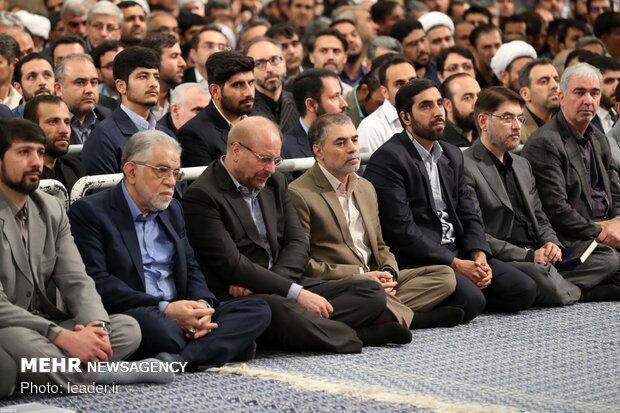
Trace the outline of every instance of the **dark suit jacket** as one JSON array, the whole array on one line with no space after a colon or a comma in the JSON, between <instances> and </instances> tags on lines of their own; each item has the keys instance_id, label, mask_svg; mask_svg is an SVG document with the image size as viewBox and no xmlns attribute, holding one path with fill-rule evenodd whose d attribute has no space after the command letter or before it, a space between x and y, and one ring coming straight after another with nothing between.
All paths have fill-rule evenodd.
<instances>
[{"instance_id":1,"label":"dark suit jacket","mask_svg":"<svg viewBox=\"0 0 620 413\"><path fill-rule=\"evenodd\" d=\"M274 294L286 296L293 282L306 286L318 284L316 280L303 277L308 261L308 245L307 240L289 196L285 176L277 172L270 178L258 196L266 227L273 260L272 268L267 269L269 260L267 251L261 246L259 235L249 209L220 160L216 159L194 183L188 188L183 197L183 202L189 238L197 253L197 258L210 286L218 297L228 297L228 285L240 285L256 293Z\"/></svg>"},{"instance_id":2,"label":"dark suit jacket","mask_svg":"<svg viewBox=\"0 0 620 413\"><path fill-rule=\"evenodd\" d=\"M475 195L476 206L484 221L487 240L495 257L504 261L525 261L528 253L525 249L504 241L511 236L515 214L507 192L499 173L490 155L481 142L477 140L464 152L466 181ZM542 208L531 167L527 160L515 154L511 154L513 161L512 166L517 185L525 205L525 214L529 219L539 243L532 241L532 247L537 248L548 242L561 245Z\"/></svg>"},{"instance_id":3,"label":"dark suit jacket","mask_svg":"<svg viewBox=\"0 0 620 413\"><path fill-rule=\"evenodd\" d=\"M546 124L538 129L527 141L521 153L531 164L544 210L559 238L564 242L573 242L597 237L602 229L591 220L592 209L590 177L585 168L577 142L573 136L573 132L561 111ZM596 160L596 166L603 181L603 185L610 206L606 219L620 215L620 181L617 174L612 168L612 159L609 143L604 135L594 126L591 140Z\"/></svg>"},{"instance_id":4,"label":"dark suit jacket","mask_svg":"<svg viewBox=\"0 0 620 413\"><path fill-rule=\"evenodd\" d=\"M182 83L184 83L193 82L193 83L197 82L196 76L195 74L194 67L190 67L190 68L185 69L183 74Z\"/></svg>"},{"instance_id":5,"label":"dark suit jacket","mask_svg":"<svg viewBox=\"0 0 620 413\"><path fill-rule=\"evenodd\" d=\"M110 114L120 106L120 99L115 99L111 97L99 94L99 106L108 109Z\"/></svg>"},{"instance_id":6,"label":"dark suit jacket","mask_svg":"<svg viewBox=\"0 0 620 413\"><path fill-rule=\"evenodd\" d=\"M270 98L256 89L255 96L255 104L252 112L252 116L264 116L280 126L280 130L284 132L294 127L298 123L299 115L295 105L292 93L288 91L283 91L280 99L277 103Z\"/></svg>"},{"instance_id":7,"label":"dark suit jacket","mask_svg":"<svg viewBox=\"0 0 620 413\"><path fill-rule=\"evenodd\" d=\"M405 130L395 135L380 147L371 157L365 171L364 177L371 181L377 191L381 225L385 240L396 257L399 267L406 268L436 264L450 265L456 254L440 244L442 233L441 223L435 212L433 197L428 175L422 159ZM448 143L440 142L444 151L438 163L443 197L447 205L446 209L455 232L456 245L463 255L477 249L484 251L490 255L491 251L485 239L484 230L481 219L477 213L471 192L466 185L463 168L463 156L460 149Z\"/></svg>"},{"instance_id":8,"label":"dark suit jacket","mask_svg":"<svg viewBox=\"0 0 620 413\"><path fill-rule=\"evenodd\" d=\"M41 177L41 179L55 179L62 183L70 194L73 186L79 179L86 175L83 165L79 156L75 155L64 155L64 156L57 158L53 170L50 169L44 166Z\"/></svg>"},{"instance_id":9,"label":"dark suit jacket","mask_svg":"<svg viewBox=\"0 0 620 413\"><path fill-rule=\"evenodd\" d=\"M451 121L447 120L442 140L449 143L459 147L469 147L477 140L478 136L477 130L475 128L472 135L472 142L469 141L463 131L454 124Z\"/></svg>"},{"instance_id":10,"label":"dark suit jacket","mask_svg":"<svg viewBox=\"0 0 620 413\"><path fill-rule=\"evenodd\" d=\"M112 115L112 110L106 107L101 105L97 105L94 110L96 117L96 121L94 130L91 133L86 140L89 140L101 122ZM81 143L78 139L75 133L72 128L71 132L70 141L71 144L79 144ZM23 118L23 112L22 115Z\"/></svg>"},{"instance_id":11,"label":"dark suit jacket","mask_svg":"<svg viewBox=\"0 0 620 413\"><path fill-rule=\"evenodd\" d=\"M160 299L145 292L144 269L139 244L130 210L122 191L121 183L112 188L80 199L72 204L69 214L73 235L86 267L87 272L94 280L106 308L114 312L122 312L132 308L144 306L157 306ZM186 237L182 210L178 201L173 199L168 208L160 212L157 219L173 242L175 249L173 274L177 293L176 299L184 299L195 300L201 298L214 299L208 288L196 262L193 251Z\"/></svg>"},{"instance_id":12,"label":"dark suit jacket","mask_svg":"<svg viewBox=\"0 0 620 413\"><path fill-rule=\"evenodd\" d=\"M130 137L139 131L136 126L125 112L120 107L114 111L110 117L99 123L95 129L90 135L84 145L81 155L82 161L86 170L87 174L92 175L121 173L121 160L122 150ZM156 129L164 132L173 137L175 135L169 130L158 125L157 124Z\"/></svg>"},{"instance_id":13,"label":"dark suit jacket","mask_svg":"<svg viewBox=\"0 0 620 413\"><path fill-rule=\"evenodd\" d=\"M183 148L181 162L183 167L204 166L209 164L212 160L219 159L226 151L227 138L230 127L226 119L222 117L218 111L212 99L208 106L201 110L198 114L179 129L177 135L179 141Z\"/></svg>"},{"instance_id":14,"label":"dark suit jacket","mask_svg":"<svg viewBox=\"0 0 620 413\"><path fill-rule=\"evenodd\" d=\"M293 159L298 158L313 157L314 155L310 147L307 135L298 118L295 127L285 132L283 136L282 155L285 159Z\"/></svg>"},{"instance_id":15,"label":"dark suit jacket","mask_svg":"<svg viewBox=\"0 0 620 413\"><path fill-rule=\"evenodd\" d=\"M174 125L170 112L167 112L157 123L158 125L167 129L174 133L175 134L175 136L178 131L176 127Z\"/></svg>"}]
</instances>

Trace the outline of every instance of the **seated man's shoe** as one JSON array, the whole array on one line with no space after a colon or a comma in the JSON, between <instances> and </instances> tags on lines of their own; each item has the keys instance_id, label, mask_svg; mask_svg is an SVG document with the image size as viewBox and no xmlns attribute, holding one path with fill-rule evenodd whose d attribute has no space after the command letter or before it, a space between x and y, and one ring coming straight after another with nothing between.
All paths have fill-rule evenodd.
<instances>
[{"instance_id":1,"label":"seated man's shoe","mask_svg":"<svg viewBox=\"0 0 620 413\"><path fill-rule=\"evenodd\" d=\"M242 362L247 362L253 360L256 356L257 346L256 342L252 342L249 346L236 357L233 361Z\"/></svg>"},{"instance_id":2,"label":"seated man's shoe","mask_svg":"<svg viewBox=\"0 0 620 413\"><path fill-rule=\"evenodd\" d=\"M464 317L464 310L460 308L451 306L442 306L426 312L422 312L416 311L410 326L411 329L443 328L453 327L461 323Z\"/></svg>"},{"instance_id":3,"label":"seated man's shoe","mask_svg":"<svg viewBox=\"0 0 620 413\"><path fill-rule=\"evenodd\" d=\"M406 344L411 342L412 338L411 331L397 322L388 322L390 323L375 324L358 329L356 332L363 344L363 346L378 346L386 344Z\"/></svg>"}]
</instances>

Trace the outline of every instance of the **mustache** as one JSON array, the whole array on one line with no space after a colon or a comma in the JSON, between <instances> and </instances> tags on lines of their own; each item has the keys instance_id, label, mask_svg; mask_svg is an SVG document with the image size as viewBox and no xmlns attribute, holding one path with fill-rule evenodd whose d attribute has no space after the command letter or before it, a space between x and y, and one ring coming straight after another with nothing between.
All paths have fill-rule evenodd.
<instances>
[{"instance_id":1,"label":"mustache","mask_svg":"<svg viewBox=\"0 0 620 413\"><path fill-rule=\"evenodd\" d=\"M39 178L40 178L41 174L42 173L40 169L36 167L34 167L24 172L23 174L24 178L25 176L33 173L36 173Z\"/></svg>"}]
</instances>

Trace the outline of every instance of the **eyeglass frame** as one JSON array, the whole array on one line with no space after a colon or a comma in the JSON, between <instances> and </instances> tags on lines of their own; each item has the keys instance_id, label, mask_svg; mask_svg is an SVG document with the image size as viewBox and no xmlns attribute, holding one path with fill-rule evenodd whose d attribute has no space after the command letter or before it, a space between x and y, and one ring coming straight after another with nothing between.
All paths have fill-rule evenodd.
<instances>
[{"instance_id":1,"label":"eyeglass frame","mask_svg":"<svg viewBox=\"0 0 620 413\"><path fill-rule=\"evenodd\" d=\"M200 48L208 50L212 50L214 49L218 51L230 51L231 47L226 45L223 43L219 43L207 41L200 44L197 46Z\"/></svg>"},{"instance_id":2,"label":"eyeglass frame","mask_svg":"<svg viewBox=\"0 0 620 413\"><path fill-rule=\"evenodd\" d=\"M238 144L243 148L247 150L253 154L259 161L265 164L272 163L275 165L273 166L278 166L283 162L284 158L280 157L273 158L273 157L266 155L262 155L256 152L247 146L238 141L234 141Z\"/></svg>"},{"instance_id":3,"label":"eyeglass frame","mask_svg":"<svg viewBox=\"0 0 620 413\"><path fill-rule=\"evenodd\" d=\"M122 28L119 26L115 26L112 24L94 23L96 24L91 23L87 23L89 27L91 27L98 31L103 31L104 27L109 32L114 32L119 30Z\"/></svg>"},{"instance_id":4,"label":"eyeglass frame","mask_svg":"<svg viewBox=\"0 0 620 413\"><path fill-rule=\"evenodd\" d=\"M145 166L153 170L156 175L159 179L166 179L172 177L177 181L183 180L185 173L179 169L175 169L165 166L157 166L151 165L145 162L131 161L135 164L141 166Z\"/></svg>"},{"instance_id":5,"label":"eyeglass frame","mask_svg":"<svg viewBox=\"0 0 620 413\"><path fill-rule=\"evenodd\" d=\"M497 115L490 113L486 113L486 112L483 114L488 115L494 117L499 118L503 123L512 125L516 119L521 125L525 125L527 120L524 115L522 115L516 116L512 114L507 114Z\"/></svg>"},{"instance_id":6,"label":"eyeglass frame","mask_svg":"<svg viewBox=\"0 0 620 413\"><path fill-rule=\"evenodd\" d=\"M256 59L254 62L254 68L259 70L263 70L267 67L266 66L268 62L272 67L274 67L278 65L284 61L284 57L280 55L274 55L266 59Z\"/></svg>"}]
</instances>

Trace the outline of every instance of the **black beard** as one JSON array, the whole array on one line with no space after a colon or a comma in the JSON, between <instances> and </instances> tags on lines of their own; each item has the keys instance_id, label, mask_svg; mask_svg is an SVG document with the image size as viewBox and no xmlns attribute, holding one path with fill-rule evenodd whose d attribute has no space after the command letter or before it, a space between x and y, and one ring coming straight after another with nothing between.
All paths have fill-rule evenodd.
<instances>
[{"instance_id":1,"label":"black beard","mask_svg":"<svg viewBox=\"0 0 620 413\"><path fill-rule=\"evenodd\" d=\"M23 175L21 181L11 181L6 178L6 173L5 166L3 163L0 167L1 172L0 177L1 182L11 189L19 193L29 195L37 189L39 185L40 179L33 183L28 184L25 179L26 171ZM30 170L26 172L31 172Z\"/></svg>"},{"instance_id":2,"label":"black beard","mask_svg":"<svg viewBox=\"0 0 620 413\"><path fill-rule=\"evenodd\" d=\"M455 107L453 115L454 116L455 124L465 132L472 131L475 127L475 121L473 112L470 116L463 116Z\"/></svg>"}]
</instances>

